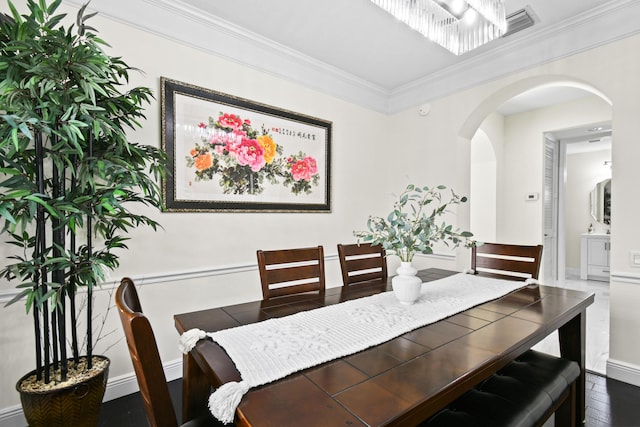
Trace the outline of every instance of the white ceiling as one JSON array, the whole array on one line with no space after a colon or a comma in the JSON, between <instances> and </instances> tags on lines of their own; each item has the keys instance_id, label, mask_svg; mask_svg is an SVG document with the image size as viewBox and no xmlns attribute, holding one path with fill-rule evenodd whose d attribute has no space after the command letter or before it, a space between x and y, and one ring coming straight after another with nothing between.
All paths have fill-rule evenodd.
<instances>
[{"instance_id":1,"label":"white ceiling","mask_svg":"<svg viewBox=\"0 0 640 427\"><path fill-rule=\"evenodd\" d=\"M553 86L555 87L540 87L525 92L512 98L504 104L498 107L497 111L506 116L546 107L560 103L574 101L589 96L593 96L593 94L582 89L571 87Z\"/></svg>"},{"instance_id":2,"label":"white ceiling","mask_svg":"<svg viewBox=\"0 0 640 427\"><path fill-rule=\"evenodd\" d=\"M481 83L635 34L640 33L640 0L505 0L508 14L526 7L531 12L536 22L534 26L481 47L458 57L424 38L367 0L245 0L223 1L201 0L92 0L88 7L113 18L260 70L310 87L384 113L391 113L416 106ZM572 99L578 94L574 91L548 92L542 99L547 103L558 97ZM85 0L63 0L79 6ZM503 111L516 111L514 105L506 105ZM166 52L167 61L171 61L171 52Z\"/></svg>"},{"instance_id":3,"label":"white ceiling","mask_svg":"<svg viewBox=\"0 0 640 427\"><path fill-rule=\"evenodd\" d=\"M580 19L590 19L594 13L600 13L613 0L506 0L507 15L528 6L537 19L534 27L458 57L409 28L368 0L247 0L225 1L197 0L179 0L175 2L203 14L219 18L274 42L280 44L337 68L386 90L391 91L461 62L480 57L514 39L526 37L550 29L556 25Z\"/></svg>"}]
</instances>

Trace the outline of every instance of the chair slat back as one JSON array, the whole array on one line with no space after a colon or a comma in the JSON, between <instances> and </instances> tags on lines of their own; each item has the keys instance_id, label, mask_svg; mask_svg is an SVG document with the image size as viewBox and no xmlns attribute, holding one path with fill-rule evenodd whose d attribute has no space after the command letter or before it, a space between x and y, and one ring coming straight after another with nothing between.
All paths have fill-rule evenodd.
<instances>
[{"instance_id":1,"label":"chair slat back","mask_svg":"<svg viewBox=\"0 0 640 427\"><path fill-rule=\"evenodd\" d=\"M139 386L148 420L151 427L177 427L177 417L171 399L155 337L149 321L143 313L135 286L132 280L124 277L116 292L115 299Z\"/></svg>"},{"instance_id":2,"label":"chair slat back","mask_svg":"<svg viewBox=\"0 0 640 427\"><path fill-rule=\"evenodd\" d=\"M339 244L337 245L343 280L343 285L346 286L356 283L377 280L387 280L387 268L385 252L381 245L372 245L368 243L361 244Z\"/></svg>"},{"instance_id":3,"label":"chair slat back","mask_svg":"<svg viewBox=\"0 0 640 427\"><path fill-rule=\"evenodd\" d=\"M529 278L538 279L543 249L543 245L535 245L531 246L493 243L485 243L472 249L472 260L471 267L475 274L487 277L492 277L511 280L525 280Z\"/></svg>"},{"instance_id":4,"label":"chair slat back","mask_svg":"<svg viewBox=\"0 0 640 427\"><path fill-rule=\"evenodd\" d=\"M322 245L315 247L265 251L258 249L257 254L258 264L264 300L281 296L314 291L325 291L325 283L324 254Z\"/></svg>"}]
</instances>

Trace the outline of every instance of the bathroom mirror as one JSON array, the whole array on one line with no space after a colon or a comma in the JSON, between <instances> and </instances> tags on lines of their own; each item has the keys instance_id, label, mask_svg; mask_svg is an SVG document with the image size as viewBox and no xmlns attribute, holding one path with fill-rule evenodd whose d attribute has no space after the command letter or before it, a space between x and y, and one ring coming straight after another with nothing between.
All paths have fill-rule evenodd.
<instances>
[{"instance_id":1,"label":"bathroom mirror","mask_svg":"<svg viewBox=\"0 0 640 427\"><path fill-rule=\"evenodd\" d=\"M597 185L591 192L590 198L591 202L591 215L598 222L609 225L611 222L611 179L606 179L596 184Z\"/></svg>"}]
</instances>

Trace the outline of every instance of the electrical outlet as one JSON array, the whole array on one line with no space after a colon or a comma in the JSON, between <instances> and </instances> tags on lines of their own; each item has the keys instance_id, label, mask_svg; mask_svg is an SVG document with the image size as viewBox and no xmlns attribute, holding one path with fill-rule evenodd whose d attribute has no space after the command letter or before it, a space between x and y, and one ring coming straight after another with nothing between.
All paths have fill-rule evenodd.
<instances>
[{"instance_id":1,"label":"electrical outlet","mask_svg":"<svg viewBox=\"0 0 640 427\"><path fill-rule=\"evenodd\" d=\"M640 267L640 251L631 251L630 254L630 262L631 266L636 267Z\"/></svg>"}]
</instances>

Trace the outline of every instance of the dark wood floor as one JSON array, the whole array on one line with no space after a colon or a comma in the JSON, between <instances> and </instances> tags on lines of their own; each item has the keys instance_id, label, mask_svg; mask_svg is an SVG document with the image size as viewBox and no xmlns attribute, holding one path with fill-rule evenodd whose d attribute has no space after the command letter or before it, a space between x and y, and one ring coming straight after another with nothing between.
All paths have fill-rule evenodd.
<instances>
[{"instance_id":1,"label":"dark wood floor","mask_svg":"<svg viewBox=\"0 0 640 427\"><path fill-rule=\"evenodd\" d=\"M588 373L586 379L586 427L603 427L607 426L618 427L636 427L640 426L640 388L618 381L594 374Z\"/></svg>"},{"instance_id":2,"label":"dark wood floor","mask_svg":"<svg viewBox=\"0 0 640 427\"><path fill-rule=\"evenodd\" d=\"M595 374L588 373L586 379L586 427L640 427L640 388ZM104 403L101 412L99 422L99 427L143 427L148 425L140 396L137 393ZM180 414L181 380L176 380L169 383L173 401L180 420Z\"/></svg>"}]
</instances>

